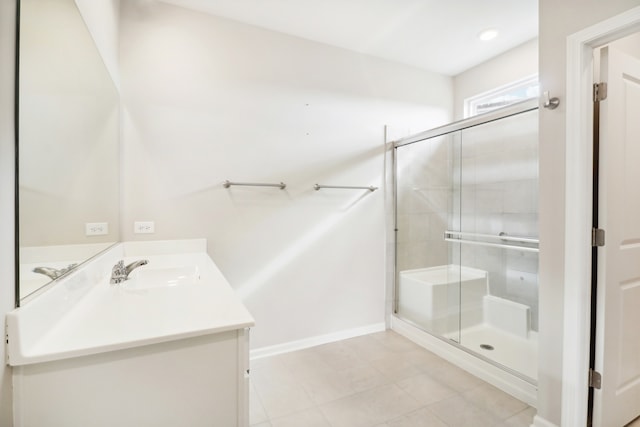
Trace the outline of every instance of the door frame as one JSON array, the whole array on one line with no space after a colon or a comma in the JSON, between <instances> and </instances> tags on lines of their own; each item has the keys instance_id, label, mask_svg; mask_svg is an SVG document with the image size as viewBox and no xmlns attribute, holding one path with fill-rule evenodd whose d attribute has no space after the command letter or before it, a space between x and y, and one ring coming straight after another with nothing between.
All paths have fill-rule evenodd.
<instances>
[{"instance_id":1,"label":"door frame","mask_svg":"<svg viewBox=\"0 0 640 427\"><path fill-rule=\"evenodd\" d=\"M573 34L567 38L566 90L565 211L565 243L563 351L562 402L562 425L570 426L587 425L589 356L591 311L591 261L592 173L593 158L592 151L593 110L592 89L594 81L593 68L593 50L599 47L640 30L640 7L635 7L625 12Z\"/></svg>"}]
</instances>

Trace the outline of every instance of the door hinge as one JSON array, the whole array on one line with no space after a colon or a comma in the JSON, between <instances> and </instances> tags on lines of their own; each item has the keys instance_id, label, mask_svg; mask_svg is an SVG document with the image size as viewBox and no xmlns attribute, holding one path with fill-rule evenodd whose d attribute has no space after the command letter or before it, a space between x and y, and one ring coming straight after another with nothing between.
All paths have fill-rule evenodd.
<instances>
[{"instance_id":1,"label":"door hinge","mask_svg":"<svg viewBox=\"0 0 640 427\"><path fill-rule=\"evenodd\" d=\"M601 389L601 384L602 378L600 373L590 368L589 373L589 387L596 389Z\"/></svg>"},{"instance_id":2,"label":"door hinge","mask_svg":"<svg viewBox=\"0 0 640 427\"><path fill-rule=\"evenodd\" d=\"M595 83L593 86L593 96L594 102L604 101L607 97L607 84L606 82L602 82L600 83Z\"/></svg>"},{"instance_id":3,"label":"door hinge","mask_svg":"<svg viewBox=\"0 0 640 427\"><path fill-rule=\"evenodd\" d=\"M592 228L592 247L601 247L605 245L605 230L596 228Z\"/></svg>"}]
</instances>

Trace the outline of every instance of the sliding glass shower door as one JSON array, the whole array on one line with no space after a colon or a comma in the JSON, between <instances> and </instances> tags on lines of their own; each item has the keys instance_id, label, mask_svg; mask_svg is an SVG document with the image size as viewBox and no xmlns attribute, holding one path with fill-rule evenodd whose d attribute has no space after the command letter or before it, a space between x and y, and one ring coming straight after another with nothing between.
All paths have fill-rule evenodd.
<instances>
[{"instance_id":1,"label":"sliding glass shower door","mask_svg":"<svg viewBox=\"0 0 640 427\"><path fill-rule=\"evenodd\" d=\"M460 133L452 133L430 139L428 143L419 143L408 145L396 150L396 267L399 290L397 295L399 315L434 335L445 336L458 340L460 328L460 288L459 284L460 268L460 244L446 242L443 237L446 229L459 228L460 217L451 214L454 208L453 195L453 170L459 170L459 157L453 156L454 150L459 147Z\"/></svg>"},{"instance_id":2,"label":"sliding glass shower door","mask_svg":"<svg viewBox=\"0 0 640 427\"><path fill-rule=\"evenodd\" d=\"M537 109L530 109L484 122L477 120L467 127L462 121L450 131L435 131L435 135L396 147L396 289L397 315L432 334L462 347L533 382L537 375L538 286L537 221L538 156Z\"/></svg>"}]
</instances>

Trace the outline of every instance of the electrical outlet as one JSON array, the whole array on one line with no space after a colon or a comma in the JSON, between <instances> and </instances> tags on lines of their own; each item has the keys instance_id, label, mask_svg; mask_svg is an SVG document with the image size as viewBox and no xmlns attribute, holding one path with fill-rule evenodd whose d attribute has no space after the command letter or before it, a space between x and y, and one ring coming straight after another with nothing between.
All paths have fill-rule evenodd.
<instances>
[{"instance_id":1,"label":"electrical outlet","mask_svg":"<svg viewBox=\"0 0 640 427\"><path fill-rule=\"evenodd\" d=\"M155 231L155 226L153 221L137 221L135 222L134 223L134 233L138 234L147 233L154 233Z\"/></svg>"},{"instance_id":2,"label":"electrical outlet","mask_svg":"<svg viewBox=\"0 0 640 427\"><path fill-rule=\"evenodd\" d=\"M85 226L85 235L88 236L103 235L107 235L108 233L108 223L104 222L105 223L86 223Z\"/></svg>"}]
</instances>

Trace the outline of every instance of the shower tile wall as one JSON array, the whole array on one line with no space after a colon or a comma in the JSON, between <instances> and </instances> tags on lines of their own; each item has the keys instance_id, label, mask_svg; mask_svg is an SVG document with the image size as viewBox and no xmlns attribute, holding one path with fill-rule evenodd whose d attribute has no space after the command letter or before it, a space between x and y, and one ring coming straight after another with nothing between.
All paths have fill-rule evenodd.
<instances>
[{"instance_id":1,"label":"shower tile wall","mask_svg":"<svg viewBox=\"0 0 640 427\"><path fill-rule=\"evenodd\" d=\"M447 245L443 237L448 224L452 193L451 170L451 135L431 139L428 143L418 143L405 147L397 151L397 174L398 178L397 197L397 271L449 264Z\"/></svg>"},{"instance_id":2,"label":"shower tile wall","mask_svg":"<svg viewBox=\"0 0 640 427\"><path fill-rule=\"evenodd\" d=\"M538 155L537 110L462 131L459 166L454 165L454 176L459 177L460 182L453 193L454 214L461 212L460 227L463 232L497 235L504 233L511 236L538 237ZM462 244L460 256L462 265L478 268L489 271L489 288L492 295L527 305L531 308L531 328L537 331L538 319L538 257L536 253ZM452 253L452 259L457 262L455 254L456 248Z\"/></svg>"}]
</instances>

